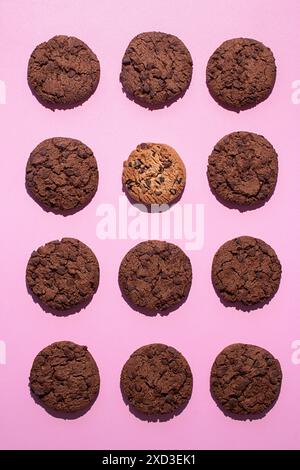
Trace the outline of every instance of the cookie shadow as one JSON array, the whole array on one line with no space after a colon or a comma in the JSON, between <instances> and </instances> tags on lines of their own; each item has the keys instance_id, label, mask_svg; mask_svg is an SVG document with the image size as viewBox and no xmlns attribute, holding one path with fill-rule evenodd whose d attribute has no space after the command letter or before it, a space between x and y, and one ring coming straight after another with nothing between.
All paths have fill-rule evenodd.
<instances>
[{"instance_id":1,"label":"cookie shadow","mask_svg":"<svg viewBox=\"0 0 300 470\"><path fill-rule=\"evenodd\" d=\"M85 415L91 409L98 397L99 393L99 391L97 395L93 400L87 407L82 410L71 412L66 412L53 410L43 403L41 399L34 394L29 385L30 393L31 396L37 405L41 406L47 413L56 418L66 420L74 420L79 418Z\"/></svg>"},{"instance_id":2,"label":"cookie shadow","mask_svg":"<svg viewBox=\"0 0 300 470\"><path fill-rule=\"evenodd\" d=\"M221 302L226 308L231 307L235 307L237 311L238 310L249 313L253 311L261 309L268 304L269 304L278 291L279 287L274 291L270 297L263 301L252 305L246 305L241 302L231 302L224 299L222 297L219 291L215 285L213 280L211 276L211 278L213 287L214 287L215 292L219 298Z\"/></svg>"},{"instance_id":3,"label":"cookie shadow","mask_svg":"<svg viewBox=\"0 0 300 470\"><path fill-rule=\"evenodd\" d=\"M169 308L161 311L148 309L144 307L140 307L134 304L131 300L127 298L125 293L122 290L119 280L118 279L118 283L123 300L127 303L130 308L135 311L149 317L157 317L155 316L159 315L162 317L167 316L171 313L179 309L186 301L189 295L190 290L191 288L191 284L188 291L184 298L177 304L172 307Z\"/></svg>"},{"instance_id":4,"label":"cookie shadow","mask_svg":"<svg viewBox=\"0 0 300 470\"><path fill-rule=\"evenodd\" d=\"M209 183L210 190L213 195L217 200L218 202L227 208L237 210L241 213L252 211L258 209L262 207L270 200L274 193L275 192L276 184L275 184L273 189L265 199L254 204L248 205L243 205L226 201L220 197L212 187Z\"/></svg>"},{"instance_id":5,"label":"cookie shadow","mask_svg":"<svg viewBox=\"0 0 300 470\"><path fill-rule=\"evenodd\" d=\"M39 299L31 290L26 280L26 286L28 294L32 297L33 301L40 306L45 313L49 313L55 316L60 317L67 317L75 314L86 308L89 305L93 298L93 296L87 300L81 303L74 307L64 310L57 310L50 307ZM98 285L95 291L94 295L95 295L98 289Z\"/></svg>"},{"instance_id":6,"label":"cookie shadow","mask_svg":"<svg viewBox=\"0 0 300 470\"><path fill-rule=\"evenodd\" d=\"M213 400L219 409L225 416L230 418L236 421L248 421L246 420L253 421L258 420L264 418L275 405L278 399L280 392L280 390L274 401L271 405L262 412L261 413L253 414L241 415L233 413L228 410L227 410L219 403L214 395L211 384L210 386L210 393Z\"/></svg>"},{"instance_id":7,"label":"cookie shadow","mask_svg":"<svg viewBox=\"0 0 300 470\"><path fill-rule=\"evenodd\" d=\"M52 213L56 215L60 215L64 217L69 217L67 216L73 215L87 207L90 203L94 197L96 193L98 188L96 190L94 194L92 194L90 198L85 201L85 203L78 206L72 209L65 210L61 210L53 208L47 206L41 201L33 194L28 186L28 185L25 179L25 185L26 191L29 196L35 203L39 205L42 210L48 213Z\"/></svg>"},{"instance_id":8,"label":"cookie shadow","mask_svg":"<svg viewBox=\"0 0 300 470\"><path fill-rule=\"evenodd\" d=\"M226 110L236 112L237 114L243 111L249 110L254 108L260 104L261 103L268 99L272 92L274 88L275 84L275 81L271 89L268 90L268 92L264 98L260 101L256 103L252 103L247 105L245 105L241 108L237 108L232 105L227 104L229 103L224 103L220 98L214 91L209 88L207 81L206 80L206 85L211 96L217 104Z\"/></svg>"},{"instance_id":9,"label":"cookie shadow","mask_svg":"<svg viewBox=\"0 0 300 470\"><path fill-rule=\"evenodd\" d=\"M185 90L184 90L179 94L178 95L167 102L162 104L147 104L135 96L125 89L121 81L122 80L119 80L121 84L123 93L124 93L129 100L148 110L153 111L168 108L177 101L184 97L185 93L186 93L190 86L191 80Z\"/></svg>"},{"instance_id":10,"label":"cookie shadow","mask_svg":"<svg viewBox=\"0 0 300 470\"><path fill-rule=\"evenodd\" d=\"M166 203L162 204L150 204L140 203L133 199L127 190L126 186L124 183L122 186L122 190L123 192L126 196L130 204L137 208L142 212L151 214L154 213L162 213L166 212L171 209L174 205L180 201L183 195L185 188L185 186L179 195L169 203L167 205ZM155 207L155 209L152 213L152 207Z\"/></svg>"},{"instance_id":11,"label":"cookie shadow","mask_svg":"<svg viewBox=\"0 0 300 470\"><path fill-rule=\"evenodd\" d=\"M68 105L56 104L45 101L38 95L36 91L31 85L29 81L27 79L27 83L32 94L42 106L54 112L54 111L58 110L69 110L74 109L82 105L91 98L98 88L99 80L95 89L88 98L83 99L76 102Z\"/></svg>"},{"instance_id":12,"label":"cookie shadow","mask_svg":"<svg viewBox=\"0 0 300 470\"><path fill-rule=\"evenodd\" d=\"M182 413L187 406L190 400L190 398L180 407L175 411L171 413L165 414L149 414L143 413L135 409L129 402L127 398L123 392L122 388L120 388L123 400L126 406L128 406L129 410L134 416L140 420L150 422L165 422L169 421L175 417Z\"/></svg>"}]
</instances>

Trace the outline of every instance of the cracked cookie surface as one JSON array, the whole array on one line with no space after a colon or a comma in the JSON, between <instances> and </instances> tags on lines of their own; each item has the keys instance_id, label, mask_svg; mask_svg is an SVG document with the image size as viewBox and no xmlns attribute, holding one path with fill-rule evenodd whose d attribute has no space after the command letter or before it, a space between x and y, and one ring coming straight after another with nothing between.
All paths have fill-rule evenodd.
<instances>
[{"instance_id":1,"label":"cracked cookie surface","mask_svg":"<svg viewBox=\"0 0 300 470\"><path fill-rule=\"evenodd\" d=\"M72 342L66 341L60 341L52 344L44 348L35 358L31 369L29 383L31 391L40 401L44 406L52 410L61 412L70 413L82 411L90 406L98 396L100 385L100 380L98 368L96 363L92 356L88 351L86 346L81 346Z\"/></svg>"},{"instance_id":2,"label":"cracked cookie surface","mask_svg":"<svg viewBox=\"0 0 300 470\"><path fill-rule=\"evenodd\" d=\"M206 72L206 79L208 88L211 94L217 102L226 108L238 111L250 108L265 100L270 94L273 88L276 77L276 69L275 60L272 51L262 43L254 39L242 38L236 38L225 41L221 44L212 55L208 62Z\"/></svg>"},{"instance_id":3,"label":"cracked cookie surface","mask_svg":"<svg viewBox=\"0 0 300 470\"><path fill-rule=\"evenodd\" d=\"M162 344L150 344L140 348L133 353L125 364L122 370L120 383L122 392L132 407L143 414L152 415L162 415L174 413L182 408L189 400L192 394L193 380L191 369L188 363L181 353L172 347Z\"/></svg>"},{"instance_id":4,"label":"cracked cookie surface","mask_svg":"<svg viewBox=\"0 0 300 470\"><path fill-rule=\"evenodd\" d=\"M278 171L278 161L277 154L274 148L263 136L253 133L252 132L234 132L223 137L215 146L208 160L207 174L209 183L212 190L216 195L226 202L237 204L245 206L250 206L267 200L271 195L274 190L277 181Z\"/></svg>"},{"instance_id":5,"label":"cracked cookie surface","mask_svg":"<svg viewBox=\"0 0 300 470\"><path fill-rule=\"evenodd\" d=\"M87 100L94 92L98 85L100 77L100 65L97 57L85 43L77 38L60 35L38 45L33 51L29 60L27 73L29 86L42 103L55 108L76 106Z\"/></svg>"},{"instance_id":6,"label":"cracked cookie surface","mask_svg":"<svg viewBox=\"0 0 300 470\"><path fill-rule=\"evenodd\" d=\"M132 152L129 157L123 164L123 169L122 180L123 186L130 197L137 202L148 205L155 204L169 204L180 197L183 191L186 180L186 176L185 165L175 150L171 147L165 144L147 143L142 143Z\"/></svg>"},{"instance_id":7,"label":"cracked cookie surface","mask_svg":"<svg viewBox=\"0 0 300 470\"><path fill-rule=\"evenodd\" d=\"M139 104L147 107L160 108L171 103L184 94L190 83L192 76L193 64L191 56L188 50L184 44L180 39L173 35L160 32L146 32L138 35L132 39L127 48L123 57L120 78L124 91Z\"/></svg>"},{"instance_id":8,"label":"cracked cookie surface","mask_svg":"<svg viewBox=\"0 0 300 470\"><path fill-rule=\"evenodd\" d=\"M235 304L242 304L246 306L253 306L268 302L276 292L279 286L281 277L281 264L274 250L262 240L247 236L241 236L223 244L215 254L212 265L212 281L218 293L223 300Z\"/></svg>"},{"instance_id":9,"label":"cracked cookie surface","mask_svg":"<svg viewBox=\"0 0 300 470\"><path fill-rule=\"evenodd\" d=\"M31 292L45 305L55 310L62 311L68 310L75 307L79 307L90 300L96 291L99 283L99 265L96 257L90 248L83 243L76 239L70 238L64 238L60 241L52 241L40 247L32 253L27 265L26 272L26 279L27 285Z\"/></svg>"},{"instance_id":10,"label":"cracked cookie surface","mask_svg":"<svg viewBox=\"0 0 300 470\"><path fill-rule=\"evenodd\" d=\"M98 170L96 160L91 149L77 139L57 137L45 140L38 145L31 153L26 166L26 187L35 200L55 212L65 212L76 209L80 209L88 203L97 191L98 183Z\"/></svg>"},{"instance_id":11,"label":"cracked cookie surface","mask_svg":"<svg viewBox=\"0 0 300 470\"><path fill-rule=\"evenodd\" d=\"M177 245L163 241L153 241L141 242L129 251L122 260L119 270L119 285L124 296L134 305L138 308L145 309L150 312L161 312L178 307L187 298L192 282L192 269L190 261L186 254Z\"/></svg>"},{"instance_id":12,"label":"cracked cookie surface","mask_svg":"<svg viewBox=\"0 0 300 470\"><path fill-rule=\"evenodd\" d=\"M271 353L260 347L254 345L237 343L228 346L218 355L212 367L210 380L211 392L213 396L222 409L235 415L245 416L244 417L266 413L276 401L279 395L282 381L282 374L279 361L273 357Z\"/></svg>"}]
</instances>

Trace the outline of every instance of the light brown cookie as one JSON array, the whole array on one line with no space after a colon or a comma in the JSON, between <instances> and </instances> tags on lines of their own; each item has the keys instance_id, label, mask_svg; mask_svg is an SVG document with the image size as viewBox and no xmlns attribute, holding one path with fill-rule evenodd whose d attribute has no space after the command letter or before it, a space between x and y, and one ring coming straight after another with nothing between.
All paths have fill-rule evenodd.
<instances>
[{"instance_id":1,"label":"light brown cookie","mask_svg":"<svg viewBox=\"0 0 300 470\"><path fill-rule=\"evenodd\" d=\"M174 149L166 144L150 143L142 143L133 151L123 165L123 173L122 178L123 186L127 193L134 201L148 205L153 204L170 204L180 197L184 189L186 178L186 173L185 166L180 157Z\"/></svg>"}]
</instances>

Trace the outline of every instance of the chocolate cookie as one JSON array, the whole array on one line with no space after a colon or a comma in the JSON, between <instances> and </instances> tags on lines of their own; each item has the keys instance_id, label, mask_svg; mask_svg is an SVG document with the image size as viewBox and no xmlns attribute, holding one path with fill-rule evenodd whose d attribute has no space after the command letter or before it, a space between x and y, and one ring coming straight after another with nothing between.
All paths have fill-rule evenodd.
<instances>
[{"instance_id":1,"label":"chocolate cookie","mask_svg":"<svg viewBox=\"0 0 300 470\"><path fill-rule=\"evenodd\" d=\"M249 418L266 413L274 404L279 396L282 378L282 374L279 361L273 357L271 353L260 347L248 344L232 344L224 349L216 358L211 370L210 382L212 395L221 408L226 412L243 417Z\"/></svg>"},{"instance_id":2,"label":"chocolate cookie","mask_svg":"<svg viewBox=\"0 0 300 470\"><path fill-rule=\"evenodd\" d=\"M253 39L239 38L228 40L222 43L211 56L208 62L206 72L206 79L208 88L211 94L217 102L226 108L238 111L250 108L265 100L270 94L274 85L276 77L276 69L275 60L272 51L262 43Z\"/></svg>"},{"instance_id":3,"label":"chocolate cookie","mask_svg":"<svg viewBox=\"0 0 300 470\"><path fill-rule=\"evenodd\" d=\"M41 102L47 106L58 109L65 107L67 108L76 106L87 100L94 92L98 85L100 77L100 65L96 56L86 44L77 38L59 35L54 37L48 41L37 46L32 53L28 65L28 82L31 89Z\"/></svg>"},{"instance_id":4,"label":"chocolate cookie","mask_svg":"<svg viewBox=\"0 0 300 470\"><path fill-rule=\"evenodd\" d=\"M190 261L186 254L177 245L163 241L147 241L139 243L126 254L121 263L119 270L119 285L124 296L136 307L155 313L177 308L186 298L190 290L192 279L192 269Z\"/></svg>"},{"instance_id":5,"label":"chocolate cookie","mask_svg":"<svg viewBox=\"0 0 300 470\"><path fill-rule=\"evenodd\" d=\"M71 238L64 238L60 241L52 241L34 251L31 256L28 262L26 272L26 280L29 290L44 304L52 309L60 311L68 310L75 307L79 307L89 301L93 296L97 289L99 281L99 267L97 259L92 250L83 243L78 240Z\"/></svg>"},{"instance_id":6,"label":"chocolate cookie","mask_svg":"<svg viewBox=\"0 0 300 470\"><path fill-rule=\"evenodd\" d=\"M155 204L169 204L180 197L185 185L186 177L185 165L175 150L166 144L142 143L133 151L123 165L123 172L122 179L123 185L130 197L137 202L148 205Z\"/></svg>"},{"instance_id":7,"label":"chocolate cookie","mask_svg":"<svg viewBox=\"0 0 300 470\"><path fill-rule=\"evenodd\" d=\"M244 206L251 206L264 202L270 197L274 190L277 181L278 171L278 163L277 154L274 148L263 136L248 132L234 132L223 137L215 146L208 160L207 176L212 191L223 201Z\"/></svg>"},{"instance_id":8,"label":"chocolate cookie","mask_svg":"<svg viewBox=\"0 0 300 470\"><path fill-rule=\"evenodd\" d=\"M214 257L212 265L212 281L220 297L224 300L238 305L240 303L247 306L256 305L268 302L276 292L279 286L281 277L281 264L274 250L262 240L247 236L242 236L228 241L220 247Z\"/></svg>"},{"instance_id":9,"label":"chocolate cookie","mask_svg":"<svg viewBox=\"0 0 300 470\"><path fill-rule=\"evenodd\" d=\"M188 50L181 40L174 35L158 32L146 32L138 35L132 39L125 52L122 62L122 68L120 76L120 80L124 90L128 96L138 103L146 107L153 108L161 108L171 103L183 95L189 86L192 76L193 64L191 56Z\"/></svg>"},{"instance_id":10,"label":"chocolate cookie","mask_svg":"<svg viewBox=\"0 0 300 470\"><path fill-rule=\"evenodd\" d=\"M190 398L192 393L193 381L192 373L188 363L181 353L172 347L162 344L150 344L140 348L133 353L125 364L122 370L120 384L123 395L131 406L136 410L147 415L160 415L173 414L179 411L186 405Z\"/></svg>"},{"instance_id":11,"label":"chocolate cookie","mask_svg":"<svg viewBox=\"0 0 300 470\"><path fill-rule=\"evenodd\" d=\"M76 209L80 209L90 201L96 192L98 185L98 170L96 160L91 149L78 140L67 138L62 138L58 137L45 140L38 145L31 153L26 166L26 187L35 200L55 212L65 212Z\"/></svg>"},{"instance_id":12,"label":"chocolate cookie","mask_svg":"<svg viewBox=\"0 0 300 470\"><path fill-rule=\"evenodd\" d=\"M35 358L31 369L29 383L31 391L34 395L44 406L50 410L68 413L72 413L82 411L90 407L97 397L99 392L100 384L100 380L98 368L96 363L92 356L88 351L86 346L81 346L72 342L66 341L60 341L52 344L43 349Z\"/></svg>"}]
</instances>

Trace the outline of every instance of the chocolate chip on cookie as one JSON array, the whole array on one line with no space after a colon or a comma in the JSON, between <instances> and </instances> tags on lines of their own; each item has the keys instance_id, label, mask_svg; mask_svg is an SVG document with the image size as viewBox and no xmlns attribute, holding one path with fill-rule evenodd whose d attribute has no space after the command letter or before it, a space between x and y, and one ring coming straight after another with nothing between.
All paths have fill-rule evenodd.
<instances>
[{"instance_id":1,"label":"chocolate chip on cookie","mask_svg":"<svg viewBox=\"0 0 300 470\"><path fill-rule=\"evenodd\" d=\"M170 204L180 197L184 189L186 178L186 173L185 166L180 157L174 149L166 144L146 143L142 143L133 151L123 165L123 173L122 178L123 186L130 197L135 201L146 205L157 204Z\"/></svg>"},{"instance_id":2,"label":"chocolate chip on cookie","mask_svg":"<svg viewBox=\"0 0 300 470\"><path fill-rule=\"evenodd\" d=\"M130 301L135 307L154 313L163 312L168 310L177 308L187 297L192 283L192 269L190 261L186 254L177 245L163 241L153 241L141 242L129 251L122 260L119 270L119 284L124 297Z\"/></svg>"},{"instance_id":3,"label":"chocolate chip on cookie","mask_svg":"<svg viewBox=\"0 0 300 470\"><path fill-rule=\"evenodd\" d=\"M265 100L271 94L276 78L276 69L275 60L272 51L262 43L254 39L242 38L236 38L225 41L221 44L212 55L208 62L206 72L206 79L208 88L211 94L217 102L226 108L236 111L244 110L252 107Z\"/></svg>"},{"instance_id":4,"label":"chocolate chip on cookie","mask_svg":"<svg viewBox=\"0 0 300 470\"><path fill-rule=\"evenodd\" d=\"M39 299L41 303L57 311L66 311L72 308L81 306L91 300L97 289L99 282L99 265L96 257L90 248L83 243L76 239L70 238L64 238L60 241L52 241L40 247L32 253L27 265L26 274L26 280L29 290Z\"/></svg>"},{"instance_id":5,"label":"chocolate chip on cookie","mask_svg":"<svg viewBox=\"0 0 300 470\"><path fill-rule=\"evenodd\" d=\"M211 370L210 384L212 396L223 410L237 416L255 418L255 416L265 414L274 404L279 396L282 379L282 374L279 361L273 357L271 353L260 347L248 344L231 344L220 353L215 360Z\"/></svg>"},{"instance_id":6,"label":"chocolate chip on cookie","mask_svg":"<svg viewBox=\"0 0 300 470\"><path fill-rule=\"evenodd\" d=\"M254 306L262 303L266 303L271 299L278 289L281 277L281 264L274 250L262 240L248 236L241 236L223 244L215 254L212 265L212 281L221 299L237 305L241 304L245 306Z\"/></svg>"},{"instance_id":7,"label":"chocolate chip on cookie","mask_svg":"<svg viewBox=\"0 0 300 470\"><path fill-rule=\"evenodd\" d=\"M43 104L56 109L73 107L83 103L94 93L98 85L100 77L100 65L96 56L88 46L82 41L74 37L60 35L54 37L47 41L37 46L32 53L29 60L27 73L29 86L33 92Z\"/></svg>"},{"instance_id":8,"label":"chocolate chip on cookie","mask_svg":"<svg viewBox=\"0 0 300 470\"><path fill-rule=\"evenodd\" d=\"M122 370L120 383L122 392L129 404L136 410L147 415L160 415L173 414L181 410L188 402L192 394L193 380L192 372L188 363L181 353L172 347L162 344L150 344L140 348L133 353L124 366Z\"/></svg>"},{"instance_id":9,"label":"chocolate chip on cookie","mask_svg":"<svg viewBox=\"0 0 300 470\"><path fill-rule=\"evenodd\" d=\"M207 176L211 188L215 195L225 202L243 206L252 206L260 203L264 203L273 193L277 181L278 171L278 160L276 151L270 143L262 136L254 133L246 132L234 132L223 137L215 146L208 160Z\"/></svg>"},{"instance_id":10,"label":"chocolate chip on cookie","mask_svg":"<svg viewBox=\"0 0 300 470\"><path fill-rule=\"evenodd\" d=\"M45 140L38 145L31 153L26 166L26 187L35 200L50 210L63 213L72 210L78 210L85 206L93 197L97 190L98 184L98 170L96 160L91 149L77 139L57 137Z\"/></svg>"},{"instance_id":11,"label":"chocolate chip on cookie","mask_svg":"<svg viewBox=\"0 0 300 470\"><path fill-rule=\"evenodd\" d=\"M122 68L120 76L120 80L124 90L128 96L138 103L146 107L153 108L162 108L174 101L184 94L190 83L192 76L193 64L191 56L188 50L184 44L180 39L173 35L160 32L146 32L138 35L132 39L127 48L122 61Z\"/></svg>"},{"instance_id":12,"label":"chocolate chip on cookie","mask_svg":"<svg viewBox=\"0 0 300 470\"><path fill-rule=\"evenodd\" d=\"M68 413L80 412L90 407L98 396L100 385L100 380L98 368L96 363L92 356L88 351L86 346L81 346L69 341L60 341L52 344L44 348L35 358L31 369L29 383L31 391L36 398L49 410Z\"/></svg>"}]
</instances>

